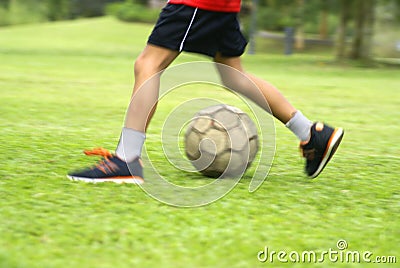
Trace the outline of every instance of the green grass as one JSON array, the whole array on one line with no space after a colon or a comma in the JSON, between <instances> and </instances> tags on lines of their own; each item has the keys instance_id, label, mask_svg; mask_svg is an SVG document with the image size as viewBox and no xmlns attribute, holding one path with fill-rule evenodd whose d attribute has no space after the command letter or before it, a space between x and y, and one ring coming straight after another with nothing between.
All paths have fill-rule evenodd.
<instances>
[{"instance_id":1,"label":"green grass","mask_svg":"<svg viewBox=\"0 0 400 268\"><path fill-rule=\"evenodd\" d=\"M152 26L141 24L125 24L109 18L4 28L0 29L0 216L0 267L265 267L272 264L258 262L256 254L266 246L275 251L334 250L339 239L347 239L349 250L370 251L376 256L400 256L400 187L398 182L400 165L399 111L400 103L400 78L398 69L341 67L331 64L329 56L296 55L291 57L267 54L243 57L246 70L274 83L305 114L315 120L323 120L346 129L343 143L334 159L317 181L310 181L302 174L303 162L298 153L296 138L283 126L276 121L276 156L268 179L256 193L248 193L249 178L243 179L233 191L217 202L200 208L177 208L162 204L148 196L138 187L128 185L72 183L65 178L66 172L95 162L81 154L82 149L100 146L113 149L117 143L133 81L133 62L145 43ZM171 103L163 102L149 132L147 143L150 150L160 154L157 141L164 113L170 109ZM190 176L174 169L161 157L155 160L162 171L190 185L199 175ZM184 54L175 63L205 59L199 56ZM316 267L332 267L332 263L326 261ZM337 263L345 267L358 265Z\"/></svg>"}]
</instances>

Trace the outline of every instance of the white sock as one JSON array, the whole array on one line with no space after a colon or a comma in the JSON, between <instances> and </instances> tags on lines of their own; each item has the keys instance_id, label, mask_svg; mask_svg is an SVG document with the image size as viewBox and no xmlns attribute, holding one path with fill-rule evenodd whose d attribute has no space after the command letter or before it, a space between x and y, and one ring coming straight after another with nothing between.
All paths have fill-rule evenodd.
<instances>
[{"instance_id":1,"label":"white sock","mask_svg":"<svg viewBox=\"0 0 400 268\"><path fill-rule=\"evenodd\" d=\"M312 122L305 117L300 111L297 111L291 119L286 123L286 127L287 127L302 141L308 141L310 137L310 130L312 126Z\"/></svg>"},{"instance_id":2,"label":"white sock","mask_svg":"<svg viewBox=\"0 0 400 268\"><path fill-rule=\"evenodd\" d=\"M120 158L126 162L130 162L134 160L135 158L140 157L143 145L146 137L145 133L141 132L128 128L123 127L120 138L115 154Z\"/></svg>"}]
</instances>

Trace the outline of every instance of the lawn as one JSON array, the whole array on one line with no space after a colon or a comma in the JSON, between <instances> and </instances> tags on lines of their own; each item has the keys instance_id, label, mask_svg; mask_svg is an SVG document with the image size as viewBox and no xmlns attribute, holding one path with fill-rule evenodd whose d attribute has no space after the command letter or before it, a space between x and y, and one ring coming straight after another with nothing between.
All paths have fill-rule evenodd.
<instances>
[{"instance_id":1,"label":"lawn","mask_svg":"<svg viewBox=\"0 0 400 268\"><path fill-rule=\"evenodd\" d=\"M263 250L293 252L314 251L319 254L330 249L337 250L337 240L346 239L349 251L372 252L372 261L381 256L395 256L400 263L400 185L398 181L400 165L399 111L400 103L400 77L398 68L360 68L333 64L329 55L296 55L289 57L273 54L246 55L243 62L247 70L275 84L293 104L314 120L322 120L345 129L345 136L341 146L330 164L318 179L311 181L303 175L303 161L299 154L297 140L283 125L276 121L276 153L268 178L254 194L248 191L251 176L246 175L231 192L216 202L197 208L180 208L159 202L134 185L71 183L65 176L68 171L90 165L97 160L83 155L82 150L100 146L113 150L118 140L133 82L133 62L143 47L151 30L151 25L122 23L110 18L101 18L66 22L0 28L0 267L264 267L272 265L270 260L261 264L256 255ZM179 98L168 98L161 103L148 135L146 146L157 169L179 185L192 186L208 184L210 179L177 170L164 158L159 141L164 115L172 110ZM361 264L333 262L326 257L325 262L313 265L317 267L355 267ZM174 64L208 59L195 55L184 54ZM201 96L200 90L179 91L182 99ZM226 102L232 104L233 97L226 95ZM282 265L275 256L273 264ZM298 267L309 266L302 262Z\"/></svg>"}]
</instances>

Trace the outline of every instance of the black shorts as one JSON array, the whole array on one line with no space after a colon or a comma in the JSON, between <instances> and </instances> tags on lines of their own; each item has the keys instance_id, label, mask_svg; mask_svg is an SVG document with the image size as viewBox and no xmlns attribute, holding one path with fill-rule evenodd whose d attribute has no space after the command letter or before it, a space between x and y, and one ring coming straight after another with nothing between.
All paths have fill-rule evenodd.
<instances>
[{"instance_id":1,"label":"black shorts","mask_svg":"<svg viewBox=\"0 0 400 268\"><path fill-rule=\"evenodd\" d=\"M238 13L209 11L183 5L167 4L163 9L155 26L148 40L148 43L181 52L182 51L198 53L213 57L219 52L222 56L229 57L241 56L244 52L247 42L240 30L240 26L237 17Z\"/></svg>"}]
</instances>

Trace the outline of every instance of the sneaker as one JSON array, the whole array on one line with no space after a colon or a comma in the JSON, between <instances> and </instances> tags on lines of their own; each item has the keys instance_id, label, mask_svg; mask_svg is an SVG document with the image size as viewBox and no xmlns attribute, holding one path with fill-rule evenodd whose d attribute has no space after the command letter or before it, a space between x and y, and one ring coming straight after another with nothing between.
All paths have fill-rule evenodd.
<instances>
[{"instance_id":1,"label":"sneaker","mask_svg":"<svg viewBox=\"0 0 400 268\"><path fill-rule=\"evenodd\" d=\"M333 128L327 125L320 122L313 123L311 130L311 137L309 141L300 143L300 147L306 160L305 172L310 178L315 178L321 173L336 151L343 137L344 133L343 128Z\"/></svg>"},{"instance_id":2,"label":"sneaker","mask_svg":"<svg viewBox=\"0 0 400 268\"><path fill-rule=\"evenodd\" d=\"M89 151L84 151L85 154L91 156L101 156L104 158L96 166L79 171L70 173L67 176L70 180L90 182L94 183L101 182L129 183L134 184L141 184L144 182L143 175L143 170L140 158L138 158L131 162L127 163L103 148L99 148Z\"/></svg>"}]
</instances>

